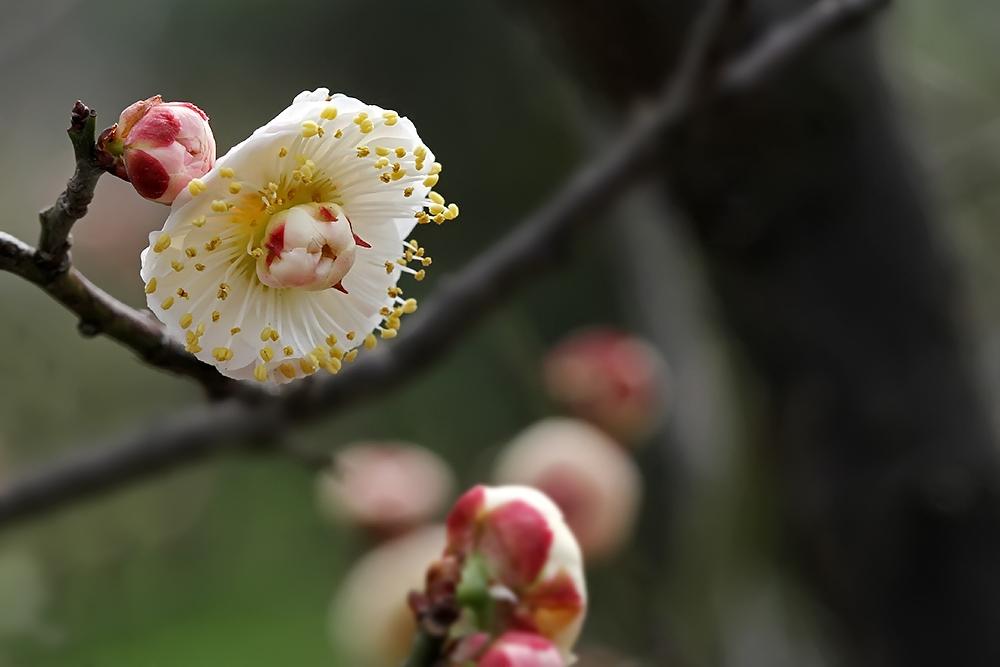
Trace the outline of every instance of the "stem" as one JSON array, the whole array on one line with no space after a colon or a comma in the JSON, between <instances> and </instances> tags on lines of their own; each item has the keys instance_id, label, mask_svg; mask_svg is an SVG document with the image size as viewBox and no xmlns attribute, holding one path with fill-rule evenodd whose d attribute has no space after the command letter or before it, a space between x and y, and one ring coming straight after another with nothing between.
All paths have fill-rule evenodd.
<instances>
[{"instance_id":1,"label":"stem","mask_svg":"<svg viewBox=\"0 0 1000 667\"><path fill-rule=\"evenodd\" d=\"M437 663L441 655L442 650L446 637L433 635L423 629L419 629L415 636L411 653L407 660L403 663L402 667L434 667Z\"/></svg>"}]
</instances>

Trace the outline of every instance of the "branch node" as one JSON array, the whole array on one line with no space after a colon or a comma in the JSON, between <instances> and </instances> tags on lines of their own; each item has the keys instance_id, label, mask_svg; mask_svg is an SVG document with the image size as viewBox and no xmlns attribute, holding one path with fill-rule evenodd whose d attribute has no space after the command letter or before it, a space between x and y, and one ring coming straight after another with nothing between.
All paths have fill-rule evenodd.
<instances>
[{"instance_id":1,"label":"branch node","mask_svg":"<svg viewBox=\"0 0 1000 667\"><path fill-rule=\"evenodd\" d=\"M92 338L102 333L102 329L98 324L84 320L80 320L78 323L77 328L80 335L86 338Z\"/></svg>"}]
</instances>

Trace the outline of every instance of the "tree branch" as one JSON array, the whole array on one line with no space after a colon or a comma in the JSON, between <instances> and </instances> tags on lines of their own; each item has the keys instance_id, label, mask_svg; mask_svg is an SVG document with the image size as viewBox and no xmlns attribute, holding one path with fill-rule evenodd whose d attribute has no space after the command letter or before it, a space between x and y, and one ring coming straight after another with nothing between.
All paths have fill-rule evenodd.
<instances>
[{"instance_id":1,"label":"tree branch","mask_svg":"<svg viewBox=\"0 0 1000 667\"><path fill-rule=\"evenodd\" d=\"M132 308L114 298L93 284L70 264L70 235L73 224L85 215L99 178L104 171L95 153L95 134L96 112L78 100L73 110L68 133L74 148L76 170L53 206L40 213L41 233L37 249L8 234L0 232L0 270L8 271L36 285L79 317L79 331L87 337L102 333L131 349L148 364L198 381L211 396L240 395L264 395L258 387L240 384L221 375L213 368L187 353L180 344L166 336L163 326L150 315Z\"/></svg>"},{"instance_id":2,"label":"tree branch","mask_svg":"<svg viewBox=\"0 0 1000 667\"><path fill-rule=\"evenodd\" d=\"M97 161L95 145L96 112L78 99L72 111L70 127L67 131L74 149L76 170L68 182L66 190L60 194L54 205L39 214L41 229L39 243L38 260L49 272L62 273L69 269L70 232L75 222L84 216L91 201L99 178L105 172Z\"/></svg>"},{"instance_id":3,"label":"tree branch","mask_svg":"<svg viewBox=\"0 0 1000 667\"><path fill-rule=\"evenodd\" d=\"M619 135L602 155L574 175L547 203L520 223L513 231L457 274L439 284L436 297L416 314L408 332L393 344L368 354L333 378L304 380L268 401L230 399L212 406L198 407L106 445L71 455L10 484L0 493L0 524L23 519L100 492L105 492L172 467L231 449L238 439L255 437L252 444L261 445L260 433L275 435L292 423L330 417L354 403L396 387L448 352L451 343L469 330L476 321L535 275L551 267L567 248L566 239L574 227L592 218L625 187L662 136L678 128L707 101L744 93L825 36L848 26L887 3L882 0L823 0L773 30L742 55L725 65L714 78L689 77L686 84L672 83L649 110ZM705 62L712 41L695 39L693 49L705 49L686 60L697 69ZM706 19L705 30L716 24Z\"/></svg>"}]
</instances>

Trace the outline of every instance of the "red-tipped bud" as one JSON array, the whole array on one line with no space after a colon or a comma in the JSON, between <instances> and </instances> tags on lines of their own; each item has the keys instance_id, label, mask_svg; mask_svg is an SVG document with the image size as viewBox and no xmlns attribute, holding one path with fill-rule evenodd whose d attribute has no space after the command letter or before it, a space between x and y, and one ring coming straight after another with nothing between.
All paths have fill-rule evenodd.
<instances>
[{"instance_id":1,"label":"red-tipped bud","mask_svg":"<svg viewBox=\"0 0 1000 667\"><path fill-rule=\"evenodd\" d=\"M629 443L647 436L661 416L664 405L662 393L666 368L661 356L650 345L631 335L610 329L601 328L584 331L571 336L553 348L546 358L544 370L545 383L551 396L573 414L594 424L622 442Z\"/></svg>"},{"instance_id":2,"label":"red-tipped bud","mask_svg":"<svg viewBox=\"0 0 1000 667\"><path fill-rule=\"evenodd\" d=\"M187 102L163 102L159 95L145 100L136 102L123 111L117 124L101 134L97 145L104 161L110 163L109 171L132 183L137 192L145 198L169 205L192 179L203 176L215 165L216 145L206 114L196 106Z\"/></svg>"},{"instance_id":3,"label":"red-tipped bud","mask_svg":"<svg viewBox=\"0 0 1000 667\"><path fill-rule=\"evenodd\" d=\"M475 664L479 667L562 667L566 664L559 650L551 641L537 634L524 632L510 631L501 636Z\"/></svg>"},{"instance_id":4,"label":"red-tipped bud","mask_svg":"<svg viewBox=\"0 0 1000 667\"><path fill-rule=\"evenodd\" d=\"M493 487L477 486L462 496L456 503L447 520L448 540L446 555L460 559L465 564L458 589L459 602L472 609L478 617L491 619L489 630L522 630L537 633L551 640L567 659L580 631L586 611L586 593L581 552L558 507L544 494L535 489L518 486Z\"/></svg>"}]
</instances>

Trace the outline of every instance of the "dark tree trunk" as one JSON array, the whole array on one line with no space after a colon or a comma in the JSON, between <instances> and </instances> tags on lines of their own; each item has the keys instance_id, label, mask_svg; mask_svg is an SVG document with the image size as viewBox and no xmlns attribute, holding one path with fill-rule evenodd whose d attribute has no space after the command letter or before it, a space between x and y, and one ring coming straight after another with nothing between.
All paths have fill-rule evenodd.
<instances>
[{"instance_id":1,"label":"dark tree trunk","mask_svg":"<svg viewBox=\"0 0 1000 667\"><path fill-rule=\"evenodd\" d=\"M672 138L661 154L668 192L687 217L702 248L720 307L761 383L766 406L766 432L758 436L779 485L783 523L799 573L838 619L849 664L865 666L1000 665L1000 478L989 419L966 353L968 346L948 253L937 236L911 154L900 138L887 89L879 74L870 34L854 34L823 45L750 96L715 106ZM693 12L704 3L693 0L520 0L550 41L559 43L586 83L607 101L623 108L657 90L671 69ZM754 16L747 33L761 29L783 11L803 6L801 2L771 3L769 16Z\"/></svg>"}]
</instances>

